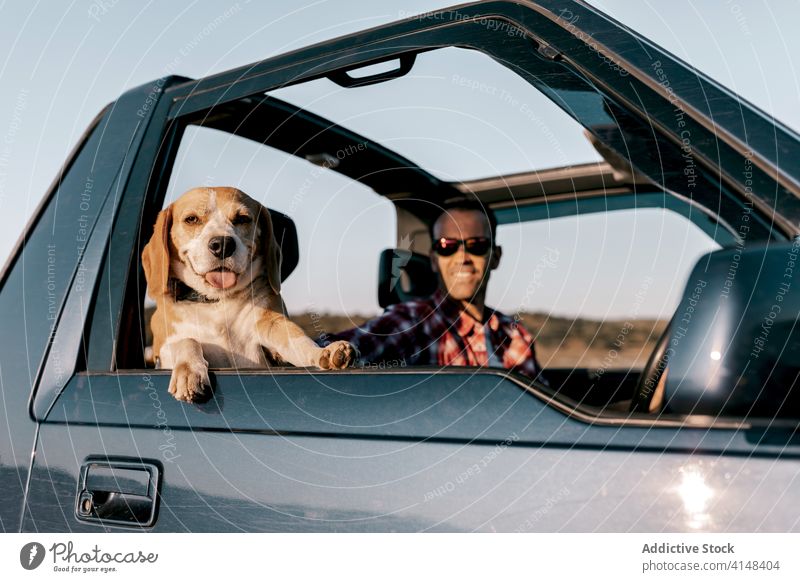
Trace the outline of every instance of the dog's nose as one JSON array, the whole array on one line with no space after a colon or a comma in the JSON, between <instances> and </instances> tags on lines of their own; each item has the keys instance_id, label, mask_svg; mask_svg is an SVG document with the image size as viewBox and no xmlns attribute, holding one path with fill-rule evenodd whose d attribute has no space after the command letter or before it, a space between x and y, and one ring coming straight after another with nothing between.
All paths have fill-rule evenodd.
<instances>
[{"instance_id":1,"label":"dog's nose","mask_svg":"<svg viewBox=\"0 0 800 582\"><path fill-rule=\"evenodd\" d=\"M218 236L210 239L208 245L209 249L214 256L220 259L226 258L232 255L236 249L236 243L234 238L227 236Z\"/></svg>"}]
</instances>

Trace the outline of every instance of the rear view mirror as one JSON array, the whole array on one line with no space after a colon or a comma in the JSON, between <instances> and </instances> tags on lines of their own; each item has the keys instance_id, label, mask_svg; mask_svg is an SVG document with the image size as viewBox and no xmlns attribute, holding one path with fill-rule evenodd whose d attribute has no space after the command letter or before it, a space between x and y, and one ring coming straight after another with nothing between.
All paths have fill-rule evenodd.
<instances>
[{"instance_id":1,"label":"rear view mirror","mask_svg":"<svg viewBox=\"0 0 800 582\"><path fill-rule=\"evenodd\" d=\"M666 413L773 418L800 418L800 387L797 382L800 371L800 282L795 275L800 268L800 238L791 243L742 249L738 248L716 251L701 258L692 273L673 321L668 349L669 363L665 394Z\"/></svg>"}]
</instances>

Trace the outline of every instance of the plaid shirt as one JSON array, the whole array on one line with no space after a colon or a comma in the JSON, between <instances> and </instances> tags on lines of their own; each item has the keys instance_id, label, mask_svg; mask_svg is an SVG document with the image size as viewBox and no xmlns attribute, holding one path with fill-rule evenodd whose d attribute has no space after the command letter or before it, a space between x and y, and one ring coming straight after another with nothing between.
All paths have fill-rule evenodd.
<instances>
[{"instance_id":1,"label":"plaid shirt","mask_svg":"<svg viewBox=\"0 0 800 582\"><path fill-rule=\"evenodd\" d=\"M460 305L438 290L431 298L392 305L381 315L358 327L335 334L335 339L347 340L357 347L364 363L378 364L383 363L401 365L478 366L501 367L547 383L540 374L541 369L535 359L534 342L530 334L520 323L497 311L485 307L487 318L483 324L461 309Z\"/></svg>"}]
</instances>

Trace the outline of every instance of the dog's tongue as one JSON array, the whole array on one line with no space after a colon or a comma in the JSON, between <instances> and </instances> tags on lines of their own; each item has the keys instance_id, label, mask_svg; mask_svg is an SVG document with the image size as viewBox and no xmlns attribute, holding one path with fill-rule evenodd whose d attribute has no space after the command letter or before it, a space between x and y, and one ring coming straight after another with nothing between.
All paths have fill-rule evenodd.
<instances>
[{"instance_id":1,"label":"dog's tongue","mask_svg":"<svg viewBox=\"0 0 800 582\"><path fill-rule=\"evenodd\" d=\"M226 289L235 285L237 277L236 274L230 271L213 271L206 274L205 278L208 283L214 287L220 289Z\"/></svg>"}]
</instances>

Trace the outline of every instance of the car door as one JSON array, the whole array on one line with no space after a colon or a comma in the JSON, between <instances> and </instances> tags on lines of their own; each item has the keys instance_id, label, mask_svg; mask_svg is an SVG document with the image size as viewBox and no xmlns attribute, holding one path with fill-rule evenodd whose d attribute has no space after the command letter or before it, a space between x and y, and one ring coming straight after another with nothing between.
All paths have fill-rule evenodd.
<instances>
[{"instance_id":1,"label":"car door","mask_svg":"<svg viewBox=\"0 0 800 582\"><path fill-rule=\"evenodd\" d=\"M211 118L275 88L324 77L352 91L404 75L418 56L437 48L468 47L492 56L548 96L607 145L628 156L631 167L693 202L715 208L720 220L735 224L748 179L754 206L765 206L764 193L778 191L776 227L760 229L762 238L786 238L798 213L789 167L777 182L769 177L770 149L753 143L746 159L755 159L749 179L736 174L745 155L736 148L739 125L711 144L705 122L712 112L687 109L677 129L673 105L649 63L633 62L646 51L633 36L587 7L544 2L534 7L498 2L438 12L196 81L163 80L124 98L153 115L131 152L130 166L107 196L105 229L95 229L87 246L84 279L74 278L30 411L39 424L22 525L24 531L94 531L113 528L165 531L598 531L796 530L791 485L799 470L797 444L780 431L765 439L761 430L740 419L651 418L582 405L503 371L464 369L365 369L334 373L278 368L265 371L214 371L214 398L204 404L184 405L168 396L169 371L147 368L130 354L145 347L141 311L130 307L144 292L137 260L151 220L163 200L187 118ZM689 103L707 83L649 45L668 75L697 83L683 94ZM359 78L354 69L394 58L398 68ZM682 130L693 131L691 172L681 149ZM391 180L360 176L375 192L391 192ZM759 134L765 120L747 109L742 122ZM427 179L432 200L448 196L448 185ZM585 40L587 35L607 41L607 55ZM735 101L722 93L708 108ZM619 66L632 73L620 83ZM626 62L614 60L627 46ZM798 146L782 134L790 151ZM404 208L423 212L409 201Z\"/></svg>"},{"instance_id":2,"label":"car door","mask_svg":"<svg viewBox=\"0 0 800 582\"><path fill-rule=\"evenodd\" d=\"M84 317L86 312L74 303L90 288L91 271L98 269L90 249L102 252L114 210L116 192L124 182L152 112L142 104L153 87L132 89L127 96L104 108L91 122L60 170L12 252L0 276L0 319L3 323L2 346L0 350L0 376L3 413L0 422L4 436L0 441L0 479L3 501L0 511L0 530L19 531L25 498L30 481L31 455L35 450L38 425L30 407L36 387L43 385L59 390L73 373L74 356L62 343L66 329L74 338L81 334L81 325L61 324L72 316ZM103 239L97 248L89 244L90 237Z\"/></svg>"}]
</instances>

